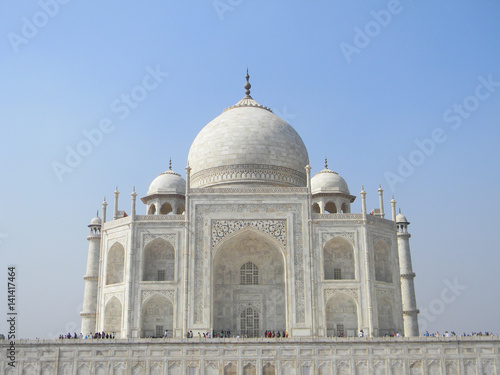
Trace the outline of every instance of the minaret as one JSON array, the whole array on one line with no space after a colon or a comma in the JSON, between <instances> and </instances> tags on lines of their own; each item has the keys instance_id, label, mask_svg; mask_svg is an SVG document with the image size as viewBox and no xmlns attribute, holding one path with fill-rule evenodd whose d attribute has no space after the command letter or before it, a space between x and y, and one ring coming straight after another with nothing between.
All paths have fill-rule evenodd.
<instances>
[{"instance_id":1,"label":"minaret","mask_svg":"<svg viewBox=\"0 0 500 375\"><path fill-rule=\"evenodd\" d=\"M367 194L365 190L364 189L364 185L362 186L362 190L360 193L362 200L362 210L363 220L367 219L365 217L367 213L366 210L366 196Z\"/></svg>"},{"instance_id":2,"label":"minaret","mask_svg":"<svg viewBox=\"0 0 500 375\"><path fill-rule=\"evenodd\" d=\"M396 203L397 203L395 199L394 200L394 195L392 195L392 198L390 202L391 206L391 211L392 215L391 216L391 220L395 222L396 220Z\"/></svg>"},{"instance_id":3,"label":"minaret","mask_svg":"<svg viewBox=\"0 0 500 375\"><path fill-rule=\"evenodd\" d=\"M414 283L415 274L412 269L409 239L411 236L408 232L408 225L410 224L407 220L405 216L400 213L396 216L397 236L401 281L401 289L404 327L404 333L406 337L412 337L419 336L419 332L417 315L419 311L416 306L416 301Z\"/></svg>"},{"instance_id":4,"label":"minaret","mask_svg":"<svg viewBox=\"0 0 500 375\"><path fill-rule=\"evenodd\" d=\"M113 218L115 221L118 217L118 202L119 194L118 187L116 187L116 190L114 192L114 214Z\"/></svg>"},{"instance_id":5,"label":"minaret","mask_svg":"<svg viewBox=\"0 0 500 375\"><path fill-rule=\"evenodd\" d=\"M89 245L87 265L86 275L84 276L85 284L83 306L82 312L80 314L82 318L81 333L84 335L95 332L96 326L96 314L97 304L98 282L100 249L102 219L97 216L93 218L88 226L90 229L90 233L88 237Z\"/></svg>"},{"instance_id":6,"label":"minaret","mask_svg":"<svg viewBox=\"0 0 500 375\"><path fill-rule=\"evenodd\" d=\"M381 185L379 185L378 193L379 197L379 215L382 219L383 218L385 217L383 199L383 190L381 187Z\"/></svg>"}]
</instances>

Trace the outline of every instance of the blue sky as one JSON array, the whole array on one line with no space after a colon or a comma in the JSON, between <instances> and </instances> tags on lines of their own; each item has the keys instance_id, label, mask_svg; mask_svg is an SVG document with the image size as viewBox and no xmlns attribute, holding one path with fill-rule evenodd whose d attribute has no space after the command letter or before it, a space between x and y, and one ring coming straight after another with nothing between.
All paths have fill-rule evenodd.
<instances>
[{"instance_id":1,"label":"blue sky","mask_svg":"<svg viewBox=\"0 0 500 375\"><path fill-rule=\"evenodd\" d=\"M497 189L500 184L500 129L500 3L496 1L443 1L428 3L413 1L346 1L172 0L160 2L97 1L57 3L53 0L9 2L0 13L0 162L1 168L0 233L1 269L6 280L6 265L16 265L18 272L18 331L21 337L52 337L69 330L79 330L87 252L88 224L105 195L111 203L115 185L121 190L120 208L129 212L132 187L143 197L151 181L167 167L171 156L174 169L183 175L190 144L204 125L242 97L245 71L250 68L253 98L272 109L295 127L307 146L313 174L322 169L325 155L331 167L346 179L352 194L358 195L364 183L370 210L378 206L377 187L383 184L387 212L392 193L409 220L418 307L427 314L420 326L433 331L492 331L499 333L500 202ZM85 132L92 134L104 122L107 132L89 150ZM66 157L77 150L85 154L68 166ZM0 289L0 310L6 311L6 287ZM145 90L143 79L156 70L157 81L147 80ZM6 332L5 319L1 319L0 332ZM352 212L360 212L359 196ZM126 104L126 95L137 98ZM141 203L137 212L145 213Z\"/></svg>"}]
</instances>

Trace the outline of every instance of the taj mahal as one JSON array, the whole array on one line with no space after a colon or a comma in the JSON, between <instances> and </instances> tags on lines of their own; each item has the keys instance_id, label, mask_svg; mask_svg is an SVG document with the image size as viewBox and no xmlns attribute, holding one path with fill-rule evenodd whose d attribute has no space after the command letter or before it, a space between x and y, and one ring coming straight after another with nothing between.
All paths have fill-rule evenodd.
<instances>
[{"instance_id":1,"label":"taj mahal","mask_svg":"<svg viewBox=\"0 0 500 375\"><path fill-rule=\"evenodd\" d=\"M190 147L184 178L169 164L151 183L138 202L135 187L125 200L116 187L112 211L104 199L101 214L90 220L81 325L81 333L87 337L68 340L16 340L16 367L10 366L5 356L0 357L0 373L38 375L333 375L375 374L416 375L500 374L500 341L498 336L433 338L419 336L418 314L410 249L409 220L398 210L394 196L385 208L382 187L373 193L378 199L378 207L368 207L363 186L358 197L325 158L323 169L312 177L310 164L323 165L323 160L310 160L304 142L292 126L252 98L247 71L244 97L202 128ZM97 332L113 333L110 338L91 338ZM352 212L351 206L357 198L362 212ZM0 350L9 352L9 342L0 340Z\"/></svg>"},{"instance_id":2,"label":"taj mahal","mask_svg":"<svg viewBox=\"0 0 500 375\"><path fill-rule=\"evenodd\" d=\"M396 213L396 202L392 199L390 218L385 217L383 191L379 189L380 206L369 215L366 208L365 191L361 191L362 213L351 213L351 204L357 197L351 194L345 179L327 166L311 178L307 148L294 128L252 98L247 74L246 95L203 128L192 143L188 157L185 180L170 168L154 179L142 200L147 215L136 214L136 193L132 192L130 214L119 208L119 192L115 191L113 217L107 221L106 201L102 206L103 218L95 217L90 224L89 248L82 319L82 334L99 331L114 332L121 338L162 337L166 329L173 337L185 337L187 333L228 331L241 337L262 337L265 331L286 332L291 337L357 336L361 332L369 336L418 335L417 313L409 243L408 222L404 216Z\"/></svg>"}]
</instances>

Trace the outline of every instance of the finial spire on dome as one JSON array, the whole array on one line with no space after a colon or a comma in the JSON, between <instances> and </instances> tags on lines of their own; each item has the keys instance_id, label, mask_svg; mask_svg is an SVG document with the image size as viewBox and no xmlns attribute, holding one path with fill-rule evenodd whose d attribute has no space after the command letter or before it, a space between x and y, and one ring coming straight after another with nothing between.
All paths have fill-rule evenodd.
<instances>
[{"instance_id":1,"label":"finial spire on dome","mask_svg":"<svg viewBox=\"0 0 500 375\"><path fill-rule=\"evenodd\" d=\"M248 71L248 67L247 69L247 73L245 77L246 78L246 82L244 86L245 90L246 98L251 98L250 94L251 84L249 83L249 79L250 77Z\"/></svg>"},{"instance_id":2,"label":"finial spire on dome","mask_svg":"<svg viewBox=\"0 0 500 375\"><path fill-rule=\"evenodd\" d=\"M169 164L169 170L172 170L172 160L170 157Z\"/></svg>"},{"instance_id":3,"label":"finial spire on dome","mask_svg":"<svg viewBox=\"0 0 500 375\"><path fill-rule=\"evenodd\" d=\"M325 169L328 169L328 163L326 155L325 158Z\"/></svg>"},{"instance_id":4,"label":"finial spire on dome","mask_svg":"<svg viewBox=\"0 0 500 375\"><path fill-rule=\"evenodd\" d=\"M98 215L98 211L97 209L96 217L100 216Z\"/></svg>"}]
</instances>

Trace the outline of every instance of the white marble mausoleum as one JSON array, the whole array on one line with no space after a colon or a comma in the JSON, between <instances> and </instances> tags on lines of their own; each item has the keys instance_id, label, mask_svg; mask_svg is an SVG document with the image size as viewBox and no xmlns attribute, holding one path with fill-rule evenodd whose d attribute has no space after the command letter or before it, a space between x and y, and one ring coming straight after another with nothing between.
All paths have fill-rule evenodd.
<instances>
[{"instance_id":1,"label":"white marble mausoleum","mask_svg":"<svg viewBox=\"0 0 500 375\"><path fill-rule=\"evenodd\" d=\"M226 109L199 131L189 150L185 179L170 167L152 181L147 192L142 198L144 216L136 212L136 192L132 192L129 215L123 209L118 190L114 194L114 210L111 215L103 201L102 218L96 217L90 223L89 247L81 330L83 334L100 331L115 332L117 338L162 337L166 329L172 337L181 338L191 331L195 334L231 331L231 336L262 337L265 331L286 332L291 337L359 336L361 329L366 336L384 336L398 333L407 337L418 335L417 313L409 243L408 222L404 215L396 214L396 202L392 199L390 211L386 216L382 188L378 190L380 206L367 212L364 188L360 194L362 213L351 213L351 205L358 197L352 194L345 180L325 164L324 169L312 177L308 152L300 136L293 127L250 96L250 85L247 74L246 94L242 100Z\"/></svg>"}]
</instances>

